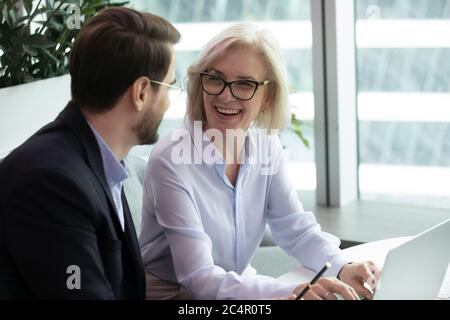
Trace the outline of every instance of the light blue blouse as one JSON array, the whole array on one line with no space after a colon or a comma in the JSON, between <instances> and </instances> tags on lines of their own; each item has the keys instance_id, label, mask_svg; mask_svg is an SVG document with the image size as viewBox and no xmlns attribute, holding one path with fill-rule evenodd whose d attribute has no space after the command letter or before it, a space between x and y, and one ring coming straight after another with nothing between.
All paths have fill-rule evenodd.
<instances>
[{"instance_id":1,"label":"light blue blouse","mask_svg":"<svg viewBox=\"0 0 450 320\"><path fill-rule=\"evenodd\" d=\"M151 272L163 280L179 283L186 288L198 299L256 299L290 295L298 283L281 283L275 279L263 275L249 276L241 274L249 265L263 237L266 223L270 226L274 240L279 246L305 266L318 271L329 260L333 266L326 275L336 275L347 261L343 257L339 248L339 239L321 230L312 213L304 211L287 171L283 149L277 135L261 135L255 130L249 130L245 144L245 163L241 164L235 187L230 183L225 173L224 161L207 136L187 120L184 127L163 139L153 148L145 175L142 224L140 239L141 252L146 271ZM215 153L215 161L199 163L202 155L209 154L212 149ZM186 158L190 158L194 164L180 163L180 154ZM184 147L184 153L180 153L180 146Z\"/></svg>"}]
</instances>

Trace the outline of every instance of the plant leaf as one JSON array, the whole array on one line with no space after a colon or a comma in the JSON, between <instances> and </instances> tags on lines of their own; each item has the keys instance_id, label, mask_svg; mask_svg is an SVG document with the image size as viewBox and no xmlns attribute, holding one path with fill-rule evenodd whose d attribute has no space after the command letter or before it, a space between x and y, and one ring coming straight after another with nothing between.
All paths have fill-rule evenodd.
<instances>
[{"instance_id":1,"label":"plant leaf","mask_svg":"<svg viewBox=\"0 0 450 320\"><path fill-rule=\"evenodd\" d=\"M62 62L58 60L49 50L45 49L43 49L43 52L47 55L57 64L61 63Z\"/></svg>"},{"instance_id":2,"label":"plant leaf","mask_svg":"<svg viewBox=\"0 0 450 320\"><path fill-rule=\"evenodd\" d=\"M23 3L23 4L28 15L31 13L32 7L32 0L24 0Z\"/></svg>"},{"instance_id":3,"label":"plant leaf","mask_svg":"<svg viewBox=\"0 0 450 320\"><path fill-rule=\"evenodd\" d=\"M16 24L17 22L18 17L17 15L17 11L13 8L9 10L8 9L8 13L9 21L11 26Z\"/></svg>"},{"instance_id":4,"label":"plant leaf","mask_svg":"<svg viewBox=\"0 0 450 320\"><path fill-rule=\"evenodd\" d=\"M28 45L24 44L22 46L23 50L31 56L36 56L38 54L37 50L36 50Z\"/></svg>"},{"instance_id":5,"label":"plant leaf","mask_svg":"<svg viewBox=\"0 0 450 320\"><path fill-rule=\"evenodd\" d=\"M305 147L309 148L310 147L309 142L304 136L302 131L301 126L305 124L305 123L298 119L296 117L294 113L292 113L291 116L291 126L289 129L297 135L305 146Z\"/></svg>"},{"instance_id":6,"label":"plant leaf","mask_svg":"<svg viewBox=\"0 0 450 320\"><path fill-rule=\"evenodd\" d=\"M32 47L47 48L55 46L55 43L52 42L47 39L42 35L36 34L26 36L23 40L23 44Z\"/></svg>"}]
</instances>

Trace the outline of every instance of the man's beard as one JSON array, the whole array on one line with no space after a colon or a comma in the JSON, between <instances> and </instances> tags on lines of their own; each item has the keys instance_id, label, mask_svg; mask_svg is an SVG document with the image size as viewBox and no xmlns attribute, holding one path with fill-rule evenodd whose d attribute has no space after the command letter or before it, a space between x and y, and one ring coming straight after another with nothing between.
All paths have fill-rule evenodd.
<instances>
[{"instance_id":1,"label":"man's beard","mask_svg":"<svg viewBox=\"0 0 450 320\"><path fill-rule=\"evenodd\" d=\"M159 120L156 116L152 111L152 108L149 108L146 112L143 117L139 123L134 129L138 139L140 145L148 145L153 144L157 141L159 137L157 132L163 116L159 116Z\"/></svg>"}]
</instances>

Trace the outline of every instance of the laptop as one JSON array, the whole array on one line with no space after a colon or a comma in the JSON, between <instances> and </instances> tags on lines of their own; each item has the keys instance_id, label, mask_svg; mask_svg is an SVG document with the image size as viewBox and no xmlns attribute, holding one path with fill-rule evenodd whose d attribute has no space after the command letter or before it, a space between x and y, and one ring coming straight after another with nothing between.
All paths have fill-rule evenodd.
<instances>
[{"instance_id":1,"label":"laptop","mask_svg":"<svg viewBox=\"0 0 450 320\"><path fill-rule=\"evenodd\" d=\"M450 219L449 219L429 229L410 240L388 252L379 282L374 296L374 300L433 300L438 298L439 292L450 262Z\"/></svg>"}]
</instances>

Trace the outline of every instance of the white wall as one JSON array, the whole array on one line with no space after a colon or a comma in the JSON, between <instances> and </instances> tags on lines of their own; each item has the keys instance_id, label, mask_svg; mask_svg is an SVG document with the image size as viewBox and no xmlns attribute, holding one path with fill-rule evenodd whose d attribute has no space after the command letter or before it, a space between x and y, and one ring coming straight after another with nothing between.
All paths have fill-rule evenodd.
<instances>
[{"instance_id":1,"label":"white wall","mask_svg":"<svg viewBox=\"0 0 450 320\"><path fill-rule=\"evenodd\" d=\"M25 141L26 139L43 126L54 119L63 109L70 99L70 75L63 76L2 89L0 89L0 158L5 155Z\"/></svg>"}]
</instances>

